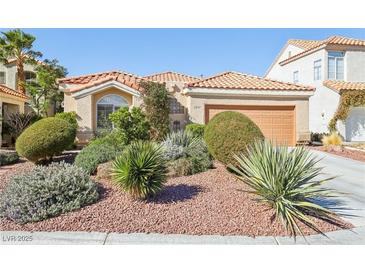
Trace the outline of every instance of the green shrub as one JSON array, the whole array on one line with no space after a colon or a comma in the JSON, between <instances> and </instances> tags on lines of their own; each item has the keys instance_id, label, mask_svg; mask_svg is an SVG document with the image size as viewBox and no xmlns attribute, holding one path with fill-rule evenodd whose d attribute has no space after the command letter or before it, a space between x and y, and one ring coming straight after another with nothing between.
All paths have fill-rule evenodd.
<instances>
[{"instance_id":1,"label":"green shrub","mask_svg":"<svg viewBox=\"0 0 365 274\"><path fill-rule=\"evenodd\" d=\"M170 120L169 116L170 110L170 104L169 93L167 89L165 84L154 82L141 81L140 85L143 90L142 94L144 109L148 120L151 126L151 130L150 131L152 139L156 141L162 141L165 137L170 131Z\"/></svg>"},{"instance_id":2,"label":"green shrub","mask_svg":"<svg viewBox=\"0 0 365 274\"><path fill-rule=\"evenodd\" d=\"M53 163L48 166L36 166L31 172L12 177L5 190L1 193L0 200L0 216L5 217L18 223L36 222L42 220L75 210L95 202L99 196L96 185L85 172L78 167L61 162L62 163Z\"/></svg>"},{"instance_id":3,"label":"green shrub","mask_svg":"<svg viewBox=\"0 0 365 274\"><path fill-rule=\"evenodd\" d=\"M76 129L70 125L67 121L57 118L51 117L42 119L27 128L18 138L16 142L16 150L20 156L22 156L33 162L37 162L41 160L46 160L61 153L74 142L76 135Z\"/></svg>"},{"instance_id":4,"label":"green shrub","mask_svg":"<svg viewBox=\"0 0 365 274\"><path fill-rule=\"evenodd\" d=\"M192 133L193 136L202 138L204 137L205 125L201 124L189 124L185 126L185 131Z\"/></svg>"},{"instance_id":5,"label":"green shrub","mask_svg":"<svg viewBox=\"0 0 365 274\"><path fill-rule=\"evenodd\" d=\"M227 165L234 163L233 153L245 151L247 146L252 144L256 141L263 140L264 136L256 124L243 114L231 111L227 111L215 115L205 128L204 138L207 144L209 152L211 153L213 157Z\"/></svg>"},{"instance_id":6,"label":"green shrub","mask_svg":"<svg viewBox=\"0 0 365 274\"><path fill-rule=\"evenodd\" d=\"M57 113L55 114L55 118L57 118L65 120L70 123L73 127L77 129L78 127L77 116L76 112L72 111L73 112L65 112Z\"/></svg>"},{"instance_id":7,"label":"green shrub","mask_svg":"<svg viewBox=\"0 0 365 274\"><path fill-rule=\"evenodd\" d=\"M100 137L93 139L89 144L89 145L106 144L110 145L114 147L118 150L122 151L123 150L125 146L124 142L124 138L120 131L118 130L113 130L110 132Z\"/></svg>"},{"instance_id":8,"label":"green shrub","mask_svg":"<svg viewBox=\"0 0 365 274\"><path fill-rule=\"evenodd\" d=\"M106 142L99 141L99 139L97 139L82 149L78 155L76 156L74 164L81 168L89 174L94 174L99 164L112 160L122 151L113 145Z\"/></svg>"},{"instance_id":9,"label":"green shrub","mask_svg":"<svg viewBox=\"0 0 365 274\"><path fill-rule=\"evenodd\" d=\"M164 159L161 146L155 143L138 141L133 143L126 148L122 155L121 155L113 162L112 175L113 181L125 191L130 194L135 198L145 199L158 193L162 188L167 176L166 160Z\"/></svg>"},{"instance_id":10,"label":"green shrub","mask_svg":"<svg viewBox=\"0 0 365 274\"><path fill-rule=\"evenodd\" d=\"M124 107L115 112L110 114L109 118L113 123L114 125L119 131L124 144L129 144L134 141L141 140L149 140L150 136L149 133L150 129L150 125L146 117L141 108L133 107L130 111L128 107Z\"/></svg>"},{"instance_id":11,"label":"green shrub","mask_svg":"<svg viewBox=\"0 0 365 274\"><path fill-rule=\"evenodd\" d=\"M274 217L279 218L287 230L294 236L298 233L303 234L297 222L301 222L318 232L322 233L309 216L314 216L321 219L338 224L334 214L329 209L322 207L319 203L325 204L329 202L329 198L334 198L333 193L327 189L323 188L323 184L334 178L320 179L316 177L321 174L322 169L316 166L319 161L315 158L303 147L298 147L290 150L286 147L276 147L268 142L258 142L248 149L247 153L239 153L234 156L238 163L237 168L231 165L230 168L236 173L238 178L252 188L254 194L260 196L259 201L266 203L274 209Z\"/></svg>"},{"instance_id":12,"label":"green shrub","mask_svg":"<svg viewBox=\"0 0 365 274\"><path fill-rule=\"evenodd\" d=\"M213 163L204 140L198 137L194 137L192 133L187 131L181 131L177 132L170 133L162 144L163 148L164 158L169 161L168 165L169 169L169 174L173 176L179 176L190 175L204 171L212 167Z\"/></svg>"},{"instance_id":13,"label":"green shrub","mask_svg":"<svg viewBox=\"0 0 365 274\"><path fill-rule=\"evenodd\" d=\"M15 152L6 152L0 151L0 166L10 165L18 162L19 161L19 157L17 153Z\"/></svg>"}]
</instances>

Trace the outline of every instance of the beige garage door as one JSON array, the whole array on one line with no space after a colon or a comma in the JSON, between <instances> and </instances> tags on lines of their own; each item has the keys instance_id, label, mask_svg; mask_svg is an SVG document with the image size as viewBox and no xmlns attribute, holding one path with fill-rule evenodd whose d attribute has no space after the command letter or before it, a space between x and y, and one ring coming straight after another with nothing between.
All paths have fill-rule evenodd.
<instances>
[{"instance_id":1,"label":"beige garage door","mask_svg":"<svg viewBox=\"0 0 365 274\"><path fill-rule=\"evenodd\" d=\"M214 115L224 111L236 111L244 114L256 123L263 133L266 138L279 145L287 145L291 146L295 145L295 106L243 106L221 105L205 105L205 120L206 124Z\"/></svg>"}]
</instances>

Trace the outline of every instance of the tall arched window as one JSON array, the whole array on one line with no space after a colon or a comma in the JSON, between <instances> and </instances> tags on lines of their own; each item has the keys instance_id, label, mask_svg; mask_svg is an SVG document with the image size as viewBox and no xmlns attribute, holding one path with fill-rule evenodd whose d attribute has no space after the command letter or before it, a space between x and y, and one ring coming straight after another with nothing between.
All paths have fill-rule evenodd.
<instances>
[{"instance_id":1,"label":"tall arched window","mask_svg":"<svg viewBox=\"0 0 365 274\"><path fill-rule=\"evenodd\" d=\"M100 128L110 128L112 127L112 123L108 120L109 114L110 114L118 110L119 108L124 107L128 107L128 103L127 100L120 96L119 95L111 94L112 95L107 95L98 100L97 105L97 127Z\"/></svg>"}]
</instances>

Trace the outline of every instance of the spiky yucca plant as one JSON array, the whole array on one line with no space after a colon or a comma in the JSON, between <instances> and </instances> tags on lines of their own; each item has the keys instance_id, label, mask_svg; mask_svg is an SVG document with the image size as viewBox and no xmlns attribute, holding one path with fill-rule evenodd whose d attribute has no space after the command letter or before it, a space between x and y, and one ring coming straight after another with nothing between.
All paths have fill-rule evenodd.
<instances>
[{"instance_id":1,"label":"spiky yucca plant","mask_svg":"<svg viewBox=\"0 0 365 274\"><path fill-rule=\"evenodd\" d=\"M139 141L133 143L127 147L123 153L113 162L112 175L114 182L118 185L125 191L131 194L135 198L145 199L158 193L162 188L167 176L166 160L164 159L161 146L155 143L146 141Z\"/></svg>"},{"instance_id":2,"label":"spiky yucca plant","mask_svg":"<svg viewBox=\"0 0 365 274\"><path fill-rule=\"evenodd\" d=\"M290 150L286 147L276 147L265 140L264 142L258 142L248 148L248 153L241 153L234 156L238 163L237 168L231 165L230 168L235 172L237 177L253 189L253 191L248 191L259 196L258 200L268 204L275 210L274 218L279 218L288 231L295 237L298 231L303 237L303 234L298 222L302 222L317 232L323 234L310 217L313 216L337 224L339 224L335 214L331 210L320 205L317 201L335 197L336 193L329 189L322 188L322 185L335 177L320 180L315 178L321 173L322 168L314 166L320 161L309 154L309 151L302 147L295 148Z\"/></svg>"}]
</instances>

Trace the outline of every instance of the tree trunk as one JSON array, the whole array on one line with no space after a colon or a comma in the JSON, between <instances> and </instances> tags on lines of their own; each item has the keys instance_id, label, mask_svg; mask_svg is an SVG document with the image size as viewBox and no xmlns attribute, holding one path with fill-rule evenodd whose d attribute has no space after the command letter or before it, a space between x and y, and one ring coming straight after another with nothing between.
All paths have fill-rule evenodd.
<instances>
[{"instance_id":1,"label":"tree trunk","mask_svg":"<svg viewBox=\"0 0 365 274\"><path fill-rule=\"evenodd\" d=\"M25 86L25 79L24 66L22 60L19 58L16 63L17 65L17 90L21 93L25 95L26 91Z\"/></svg>"}]
</instances>

